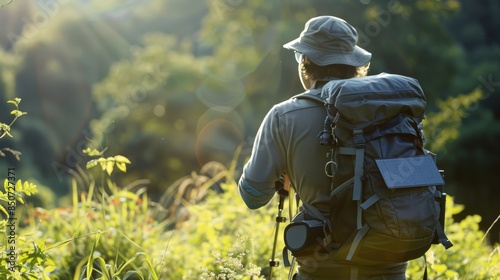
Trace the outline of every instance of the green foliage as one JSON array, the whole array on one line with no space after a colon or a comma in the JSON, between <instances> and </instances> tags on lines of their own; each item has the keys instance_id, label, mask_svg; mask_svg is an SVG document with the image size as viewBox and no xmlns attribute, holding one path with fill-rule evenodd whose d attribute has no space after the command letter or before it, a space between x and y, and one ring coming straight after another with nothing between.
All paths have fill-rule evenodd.
<instances>
[{"instance_id":1,"label":"green foliage","mask_svg":"<svg viewBox=\"0 0 500 280\"><path fill-rule=\"evenodd\" d=\"M111 175L114 169L115 165L121 172L126 172L126 165L131 163L129 159L121 155L115 155L117 156L107 158L101 157L87 162L86 168L89 169L94 167L100 164L102 171L106 171L108 175ZM98 156L103 154L100 152L95 149L86 148L82 153L87 154L90 156Z\"/></svg>"},{"instance_id":2,"label":"green foliage","mask_svg":"<svg viewBox=\"0 0 500 280\"><path fill-rule=\"evenodd\" d=\"M208 196L206 200L196 205L187 206L191 217L179 225L169 241L168 249L164 260L166 267L176 267L176 270L169 271L169 279L219 279L238 279L260 267L262 276L268 274L268 262L271 255L273 234L273 203L261 210L248 210L239 197L237 190L236 183L230 181L223 185L224 193L220 195ZM455 221L452 217L463 211L465 206L454 204L452 197L448 197L446 224L446 230L449 238L454 242L454 246L447 251L440 245L433 246L427 255L429 279L495 279L498 275L499 269L496 265L500 260L500 246L491 247L485 239L485 233L480 230L478 224L481 218L477 215L469 216L459 222ZM423 263L421 258L410 262L408 269L409 279L421 279L423 271ZM285 279L289 271L281 266L273 274L278 275L276 279ZM278 247L280 249L283 241L279 240ZM223 278L229 275L239 275L234 277ZM195 267L202 267L198 271Z\"/></svg>"},{"instance_id":3,"label":"green foliage","mask_svg":"<svg viewBox=\"0 0 500 280\"><path fill-rule=\"evenodd\" d=\"M20 220L18 207L18 203L25 204L23 196L30 196L37 193L36 185L26 181L16 180L16 175L15 168L9 168L7 172L7 177L4 181L4 191L0 191L0 211L6 214L6 218L0 219L0 233L2 233L0 245L0 274L6 277L3 279L48 279L47 274L54 269L54 264L46 255L43 241L38 241L29 234L19 234ZM0 128L1 130L0 139L6 136L13 137L10 133L11 126L15 123L18 118L27 114L19 109L20 98L15 98L6 102L14 105L15 109L10 114L15 116L12 121L8 124L0 122ZM20 152L12 150L8 148L1 149L10 152L19 160ZM5 156L3 152L0 151L0 156Z\"/></svg>"},{"instance_id":4,"label":"green foliage","mask_svg":"<svg viewBox=\"0 0 500 280\"><path fill-rule=\"evenodd\" d=\"M448 237L455 245L446 251L441 245L433 245L426 255L427 257L428 275L430 279L497 279L500 275L500 245L498 244L493 247L485 240L486 234L480 230L479 225L481 218L479 215L471 215L460 221L455 221L452 217L463 211L464 206L455 204L452 197L448 197L447 201L446 218L446 232ZM424 266L422 259L417 259L409 262L407 272L410 276L410 279L421 279Z\"/></svg>"},{"instance_id":5,"label":"green foliage","mask_svg":"<svg viewBox=\"0 0 500 280\"><path fill-rule=\"evenodd\" d=\"M253 252L247 248L252 248L252 244L247 236L241 237L237 235L236 237L241 238L240 240L235 240L236 243L231 246L223 255L217 251L212 251L212 254L215 258L209 268L207 267L200 267L199 270L201 272L200 279L249 279L247 278L258 279L261 273L261 268L252 263L251 255Z\"/></svg>"},{"instance_id":6,"label":"green foliage","mask_svg":"<svg viewBox=\"0 0 500 280\"><path fill-rule=\"evenodd\" d=\"M248 210L239 196L234 178L235 165L219 171L213 180L209 180L196 191L189 195L198 197L204 192L203 198L194 205L183 199L182 206L188 217L175 221L159 220L157 213L165 210L162 206L150 201L144 189L134 192L119 188L108 180L109 193L95 189L92 183L87 191L79 194L77 186L73 183L73 206L49 210L37 208L29 212L29 224L22 235L31 239L25 258L19 258L25 263L31 261L34 265L29 273L52 279L237 279L260 279L269 275L269 262L272 252L275 225L274 218L276 211L274 202L258 210ZM494 279L500 272L496 265L500 260L500 246L493 248L485 241L486 234L480 230L478 224L481 218L477 215L469 216L458 222L452 218L464 210L463 205L454 204L453 199L448 196L446 226L448 237L455 243L451 249L445 250L439 245L433 246L427 255L429 279ZM410 261L408 271L409 279L420 279L423 269L422 260ZM289 270L280 265L272 271L276 279L285 279ZM277 260L281 258L280 249L283 245L282 228L279 233ZM222 193L216 193L210 188L216 181ZM175 226L172 230L167 229L166 225L174 222ZM32 189L23 187L21 191L31 193Z\"/></svg>"},{"instance_id":7,"label":"green foliage","mask_svg":"<svg viewBox=\"0 0 500 280\"><path fill-rule=\"evenodd\" d=\"M298 92L300 88L292 55L282 50L281 44L296 37L307 19L334 7L335 15L344 16L359 29L365 47L374 54L372 70L407 74L421 80L431 105L440 97L439 112L429 115L425 126L429 149L436 151L449 149L451 141L460 140L452 159L463 165L453 171L461 176L447 177L465 186L463 197L470 193L469 182L478 183L472 175L479 174L485 181L497 182L498 173L487 172L498 155L491 153L498 137L491 131L498 117L492 113L486 122L462 132L467 138L457 138L461 121L472 108L495 110L498 98L492 94L497 90L498 31L499 22L495 16L500 6L493 1L484 0L480 3L454 0L382 1L266 1L260 0L238 1L148 1L139 5L121 6L124 1L52 1L52 6L26 1L1 10L2 42L18 55L0 50L0 93L7 98L33 96L28 105L30 115L36 115L31 124L21 128L26 132L37 130L40 137L26 136L23 144L33 150L33 162L23 162L25 172L30 164L41 170L52 163L81 133L88 120L94 117L93 104L98 108L97 119L91 122L94 148L111 143L110 154L122 154L138 165L128 168L129 160L89 153L96 158L87 167L101 167L103 178L109 178L115 168L127 173L114 180L128 182L147 177L157 193L162 192L181 174L187 174L196 166L215 160L226 163L238 145L253 135L264 114L272 104ZM75 279L95 277L116 278L154 278L155 273L160 279L235 277L252 277L260 267L266 275L274 228L273 205L257 211L248 211L237 195L233 168L202 183L203 175L192 179L201 185L196 191L180 188L169 198L183 215L175 215L149 199L144 190L134 192L116 187L121 183L107 181L107 192L93 183L73 189L73 206L56 209L35 208L29 211L29 225L17 239L20 270L15 277ZM498 261L498 251L481 242L485 235L477 229L478 216L470 216L459 222L447 221L456 247L443 253L435 245L428 259L435 276L469 278L495 277L494 261ZM461 44L452 40L440 20L443 16L451 17L460 5L464 6L450 30ZM478 90L469 95L447 98L451 94L471 91L479 82L487 91L483 97ZM220 180L222 194L216 194L210 186ZM0 133L4 137L11 132L9 124L3 124ZM176 221L158 219L158 213L167 213L166 217L179 217ZM409 271L418 278L422 271L412 265ZM488 138L489 142L481 142L467 134ZM176 224L175 231L165 230L166 224ZM33 191L30 184L15 191ZM16 106L13 118L23 116ZM484 96L490 98L484 105L478 103ZM471 143L484 149L469 149ZM470 172L472 164L481 172ZM278 275L285 277L286 272L280 268ZM148 33L142 42L138 36ZM23 61L20 71L17 61ZM92 101L87 94L92 89ZM15 196L22 199L27 193Z\"/></svg>"},{"instance_id":8,"label":"green foliage","mask_svg":"<svg viewBox=\"0 0 500 280\"><path fill-rule=\"evenodd\" d=\"M459 128L464 118L468 115L471 110L476 110L479 103L484 96L481 90L477 89L469 94L464 94L453 97L449 97L445 100L437 101L438 111L430 114L424 121L424 130L427 140L428 149L435 152L441 151L452 141L457 139L459 135Z\"/></svg>"},{"instance_id":9,"label":"green foliage","mask_svg":"<svg viewBox=\"0 0 500 280\"><path fill-rule=\"evenodd\" d=\"M127 174L117 179L119 183L146 178L155 183L156 189L152 187L149 191L159 194L179 177L175 174L187 174L191 171L188 167L196 164L196 157L200 158L200 164L203 165L206 157L197 150L196 146L205 141L197 136L198 117L207 109L196 100L196 88L203 80L203 72L207 71L207 65L213 62L208 58L196 57L192 54L191 43L187 41L181 41L172 36L157 34L150 34L144 38L146 46L142 48L135 48L131 59L115 64L112 68L108 77L95 86L93 93L97 101L97 105L103 112L102 116L90 123L93 136L89 143L93 149L110 143L109 152L115 154L126 152L125 156L137 164L128 170ZM237 146L241 138L225 140L225 134L220 134L224 141L228 141L227 150ZM231 158L234 148L230 155L225 157ZM139 151L134 153L128 151Z\"/></svg>"},{"instance_id":10,"label":"green foliage","mask_svg":"<svg viewBox=\"0 0 500 280\"><path fill-rule=\"evenodd\" d=\"M13 119L8 124L6 123L0 122L0 139L5 137L6 136L13 137L11 133L10 134L11 128L11 127L17 120L20 117L27 114L27 113L20 110L19 109L19 105L21 101L21 98L15 98L6 102L15 106L15 109L10 112L11 115L13 115ZM0 156L4 158L5 154L4 151L9 152L18 160L20 160L20 157L21 153L17 151L13 150L9 148L4 148L0 149Z\"/></svg>"},{"instance_id":11,"label":"green foliage","mask_svg":"<svg viewBox=\"0 0 500 280\"><path fill-rule=\"evenodd\" d=\"M1 235L0 246L0 274L6 277L3 279L20 279L37 280L41 279L48 280L48 274L55 269L55 264L46 253L47 249L44 240L29 233L20 233L20 224L19 219L21 211L19 211L17 203L24 204L24 196L30 196L37 193L36 185L25 181L18 180L12 188L13 181L5 178L4 185L5 193L0 190L0 210L5 213L7 218L0 220L0 231Z\"/></svg>"},{"instance_id":12,"label":"green foliage","mask_svg":"<svg viewBox=\"0 0 500 280\"><path fill-rule=\"evenodd\" d=\"M101 115L90 122L93 137L92 148L106 146L106 141L112 144L110 152L114 154L136 151L142 152L125 155L132 161L139 164L131 167L126 175L117 179L119 183L146 178L155 183L148 191L156 195L175 181L179 174L189 174L191 166L202 166L209 161L229 162L236 147L246 141L250 142L261 120L272 104L300 91L299 82L293 54L283 50L282 43L297 36L308 18L320 14L333 4L337 15L355 14L360 16L349 18L364 35L366 47L374 53L374 71L396 72L416 76L425 83L428 96L437 96L446 90L460 56L438 20L439 16L455 11L459 6L458 0L438 2L427 0L404 2L397 0L394 8L385 1L370 1L367 5L344 0L334 4L321 1L310 1L306 4L299 1L273 2L259 0L241 1L212 0L195 2L201 7L208 8L202 16L185 24L177 24L178 28L197 29L188 34L170 32L160 33L155 29L144 36L142 41L132 47L130 54L111 66L107 76L93 87L92 96ZM158 11L149 10L152 6L161 11L176 9L192 15L180 1L170 1L167 3L151 3L146 6L153 20ZM432 65L437 72L430 72L421 65Z\"/></svg>"},{"instance_id":13,"label":"green foliage","mask_svg":"<svg viewBox=\"0 0 500 280\"><path fill-rule=\"evenodd\" d=\"M10 123L8 124L1 122L0 123L0 128L1 132L0 135L0 139L6 136L13 137L10 133L10 129L14 122L20 117L28 113L24 112L23 112L19 110L19 104L22 100L19 98L15 98L15 99L7 101L7 103L15 105L15 109L11 111L10 115L14 115L14 117Z\"/></svg>"},{"instance_id":14,"label":"green foliage","mask_svg":"<svg viewBox=\"0 0 500 280\"><path fill-rule=\"evenodd\" d=\"M239 197L235 182L229 182L222 185L224 193L210 196L202 203L187 206L190 216L188 220L179 225L172 235L164 261L166 267L177 267L168 273L168 279L247 279L251 276L258 277L261 272L261 268L267 268L273 242L273 212L271 207L252 211L248 210Z\"/></svg>"},{"instance_id":15,"label":"green foliage","mask_svg":"<svg viewBox=\"0 0 500 280\"><path fill-rule=\"evenodd\" d=\"M99 242L99 238L101 237L101 232L98 232L95 243L91 251L86 265L81 268L78 265L75 275L75 279L81 269L80 278L82 280L96 279L109 280L120 279L127 280L150 279L157 280L159 279L154 270L151 260L147 254L143 253L138 253L123 264L117 267L107 263L103 257L95 257L95 251ZM142 273L134 270L126 270L125 276L123 275L124 271L130 265L137 261L138 257L144 257L146 265L151 276L145 278Z\"/></svg>"},{"instance_id":16,"label":"green foliage","mask_svg":"<svg viewBox=\"0 0 500 280\"><path fill-rule=\"evenodd\" d=\"M91 279L91 275L99 274L106 279L120 279L139 275L141 279L158 279L151 260L148 254L155 251L161 239L167 237L163 225L153 219L149 205L149 200L142 190L135 192L120 189L108 180L108 187L111 193L105 193L101 187L97 193L93 183L89 186L88 193L82 193L79 197L76 183L73 184L73 206L49 210L36 208L32 215L31 231L43 232L45 236L51 237L45 242L52 244L66 244L48 252L59 265L50 275L51 279L67 279L75 277L81 279Z\"/></svg>"}]
</instances>

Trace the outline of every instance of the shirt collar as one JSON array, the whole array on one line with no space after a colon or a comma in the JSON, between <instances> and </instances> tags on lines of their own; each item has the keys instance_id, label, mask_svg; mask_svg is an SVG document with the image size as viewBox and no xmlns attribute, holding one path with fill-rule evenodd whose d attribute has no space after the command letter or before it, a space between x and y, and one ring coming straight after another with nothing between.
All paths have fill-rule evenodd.
<instances>
[{"instance_id":1,"label":"shirt collar","mask_svg":"<svg viewBox=\"0 0 500 280\"><path fill-rule=\"evenodd\" d=\"M330 81L335 80L340 80L340 78L334 77L327 77L325 78L319 79L314 82L311 88L311 89L315 89L323 87L324 85Z\"/></svg>"}]
</instances>

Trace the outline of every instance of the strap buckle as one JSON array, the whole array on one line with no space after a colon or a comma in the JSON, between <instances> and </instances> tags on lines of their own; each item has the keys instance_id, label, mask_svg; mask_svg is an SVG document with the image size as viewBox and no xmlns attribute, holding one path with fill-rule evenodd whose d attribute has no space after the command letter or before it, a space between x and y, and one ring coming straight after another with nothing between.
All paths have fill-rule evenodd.
<instances>
[{"instance_id":1,"label":"strap buckle","mask_svg":"<svg viewBox=\"0 0 500 280\"><path fill-rule=\"evenodd\" d=\"M353 138L355 145L356 148L364 148L366 145L366 139L365 141L363 130L359 129L354 129L353 132Z\"/></svg>"}]
</instances>

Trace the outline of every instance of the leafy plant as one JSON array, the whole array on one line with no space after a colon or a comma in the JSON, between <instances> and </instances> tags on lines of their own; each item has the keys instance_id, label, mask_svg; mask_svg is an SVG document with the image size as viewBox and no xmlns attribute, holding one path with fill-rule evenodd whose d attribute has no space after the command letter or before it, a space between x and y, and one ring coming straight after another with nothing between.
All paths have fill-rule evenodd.
<instances>
[{"instance_id":1,"label":"leafy plant","mask_svg":"<svg viewBox=\"0 0 500 280\"><path fill-rule=\"evenodd\" d=\"M86 168L89 169L94 167L100 165L103 171L106 171L108 175L111 175L113 171L115 166L122 172L126 172L126 165L131 163L129 159L121 155L117 155L113 157L106 157L108 158L101 157L87 162ZM82 152L91 156L100 156L104 153L94 149L87 148Z\"/></svg>"},{"instance_id":2,"label":"leafy plant","mask_svg":"<svg viewBox=\"0 0 500 280\"><path fill-rule=\"evenodd\" d=\"M218 176L221 191L217 193L211 189L205 199L195 204L183 203L189 214L189 219L178 224L169 243L168 249L162 262L165 267L173 267L163 279L251 279L264 278L268 273L275 229L274 218L276 214L272 203L265 207L255 210L249 210L239 196L236 182L234 181L235 163L230 168L219 171ZM272 273L280 279L284 279L288 273L288 269L281 266ZM214 182L208 182L199 189L206 189ZM281 256L281 249L275 254L278 260ZM281 233L279 234L282 245Z\"/></svg>"},{"instance_id":3,"label":"leafy plant","mask_svg":"<svg viewBox=\"0 0 500 280\"><path fill-rule=\"evenodd\" d=\"M0 275L4 276L4 279L49 279L47 274L55 268L53 261L46 254L46 249L43 239L35 237L28 233L20 234L20 212L18 208L18 203L25 204L24 196L30 196L37 193L37 187L32 183L16 179L15 168L9 168L3 186L4 191L0 191L0 211L6 215L6 218L0 220L0 233L2 233L0 245ZM20 117L28 113L19 110L20 98L15 98L6 102L15 106L11 113L14 117L9 124L0 122L0 139L6 136L13 137L10 131L12 126L16 121ZM21 153L9 148L3 148L0 152L0 156L6 156L2 151L7 151L13 154L19 161Z\"/></svg>"},{"instance_id":4,"label":"leafy plant","mask_svg":"<svg viewBox=\"0 0 500 280\"><path fill-rule=\"evenodd\" d=\"M464 205L455 204L452 197L448 197L447 201L446 218L446 231L449 238L455 245L446 251L441 245L432 246L426 255L427 257L428 275L430 279L497 279L500 275L500 245L491 246L485 242L486 234L479 229L479 223L482 218L478 215L471 215L458 222L453 219L453 216L463 211ZM424 267L424 263L422 259L418 259L409 262L407 273L410 277L407 279L421 279Z\"/></svg>"},{"instance_id":5,"label":"leafy plant","mask_svg":"<svg viewBox=\"0 0 500 280\"><path fill-rule=\"evenodd\" d=\"M463 120L471 111L476 109L484 94L481 90L477 89L470 93L459 95L455 97L449 97L445 100L438 101L437 104L439 111L428 116L424 121L424 129L427 140L428 149L435 152L443 150L447 144L459 137L459 127Z\"/></svg>"},{"instance_id":6,"label":"leafy plant","mask_svg":"<svg viewBox=\"0 0 500 280\"><path fill-rule=\"evenodd\" d=\"M152 215L152 208L144 189L134 192L118 188L115 184L108 180L108 187L111 191L107 193L100 189L96 189L94 182L90 185L87 192L83 192L79 195L77 185L73 181L73 203L69 207L50 210L36 209L32 226L38 231L50 237L49 243L66 242L68 246L49 252L59 265L50 275L51 279L159 279L152 262L149 253L154 252L166 234L163 224L156 221Z\"/></svg>"},{"instance_id":7,"label":"leafy plant","mask_svg":"<svg viewBox=\"0 0 500 280\"><path fill-rule=\"evenodd\" d=\"M50 246L65 244L64 249L61 245L48 253L57 262L59 266L50 273L50 279L159 279L149 253L154 252L161 240L167 233L164 229L164 224L154 219L153 211L156 207L150 201L143 187L135 192L120 188L107 177L106 188L97 186L89 176L90 184L80 191L75 180L72 184L72 205L67 207L47 210L40 208L33 209L29 225L31 230L49 237L45 242ZM102 157L92 160L87 164L87 169L100 165L103 172L103 180L105 174L111 175L116 165L120 171L126 172L125 164L130 164L129 160L123 156ZM87 149L83 151L93 157L102 156L103 152Z\"/></svg>"},{"instance_id":8,"label":"leafy plant","mask_svg":"<svg viewBox=\"0 0 500 280\"><path fill-rule=\"evenodd\" d=\"M258 210L248 210L239 196L235 179L236 159L228 169L220 164L211 163L203 167L200 174L193 173L179 182L157 203L150 201L143 186L134 192L127 188L120 188L110 179L115 167L125 173L130 162L125 156L103 157L104 151L85 149L84 153L94 158L87 163L88 170L100 165L102 183L98 188L90 176L86 186L78 187L76 181L72 182L72 204L66 208L47 209L39 208L29 209L25 227L15 237L17 247L14 269L9 270L8 230L12 207L0 205L0 211L7 215L7 219L0 221L0 231L4 233L4 239L1 244L0 273L8 279L72 279L76 280L105 279L168 279L259 279L269 276L269 257L271 256L275 226L274 221L275 211L272 203ZM447 251L434 245L427 255L427 263L430 279L447 279L470 278L475 279L494 278L499 276L500 246L493 247L484 242L486 234L479 230L480 215L469 216L457 223L452 217L464 209L449 197L446 220L448 236L456 245ZM6 180L4 187L5 193L0 190L0 201L7 205L14 200L23 204L24 198L37 192L36 186L28 182L17 181L14 187L9 189L10 180ZM407 272L409 279L420 278L424 265L421 260L410 261ZM15 100L14 121L4 125L2 137L9 135L10 127L18 117L24 115L18 108L20 100ZM272 274L278 279L287 277L289 270L280 265ZM278 241L283 245L281 228ZM279 259L281 255L279 250L274 258Z\"/></svg>"},{"instance_id":9,"label":"leafy plant","mask_svg":"<svg viewBox=\"0 0 500 280\"><path fill-rule=\"evenodd\" d=\"M10 133L12 125L16 122L18 118L22 116L27 114L27 113L20 110L19 109L19 105L21 101L21 98L15 98L6 102L15 106L15 107L14 111L13 109L10 114L14 116L14 117L9 124L1 122L0 123L0 139L5 137L6 136L13 137L11 133ZM13 150L9 148L3 148L1 149L0 150L0 156L4 157L5 155L4 150L5 152L9 152L18 160L20 160L20 155L22 154L18 151Z\"/></svg>"},{"instance_id":10,"label":"leafy plant","mask_svg":"<svg viewBox=\"0 0 500 280\"><path fill-rule=\"evenodd\" d=\"M31 196L37 192L36 186L31 183L19 180L15 183L15 187L11 189L11 181L5 178L4 185L5 193L0 190L0 203L5 203L6 207L0 204L0 210L6 214L7 218L0 221L0 233L2 233L2 241L0 244L0 275L4 275L8 279L49 279L47 274L55 268L54 262L47 256L46 251L51 248L46 248L43 239L35 237L28 233L22 234L18 232L19 227L17 203L25 204L23 196Z\"/></svg>"}]
</instances>

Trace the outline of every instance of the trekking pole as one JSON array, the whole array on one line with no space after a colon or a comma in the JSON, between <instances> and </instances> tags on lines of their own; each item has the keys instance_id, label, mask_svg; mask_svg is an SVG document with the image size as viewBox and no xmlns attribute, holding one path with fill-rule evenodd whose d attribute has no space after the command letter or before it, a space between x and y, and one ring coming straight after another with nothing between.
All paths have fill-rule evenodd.
<instances>
[{"instance_id":1,"label":"trekking pole","mask_svg":"<svg viewBox=\"0 0 500 280\"><path fill-rule=\"evenodd\" d=\"M284 179L283 181L281 177L280 180L275 182L275 189L279 196L278 211L278 213L276 217L276 223L274 239L273 247L272 252L272 256L269 262L270 267L269 280L273 279L272 278L272 273L273 267L278 267L280 262L275 260L275 256L279 231L279 227L280 223L286 222L286 217L282 217L283 206L285 198L288 196L288 191L284 190Z\"/></svg>"}]
</instances>

